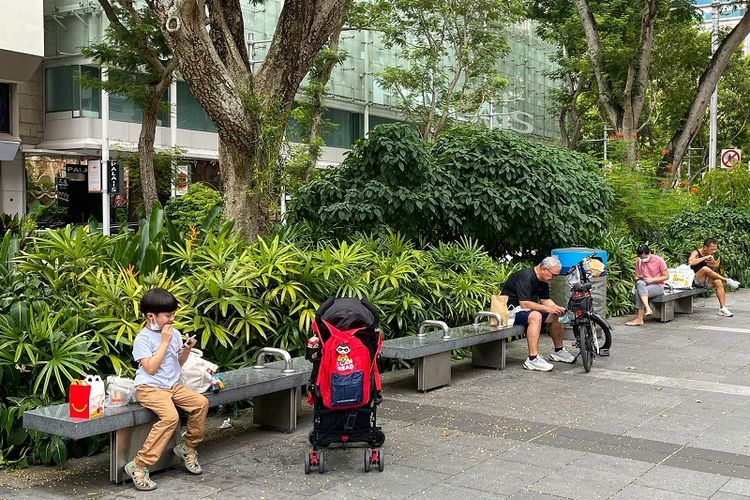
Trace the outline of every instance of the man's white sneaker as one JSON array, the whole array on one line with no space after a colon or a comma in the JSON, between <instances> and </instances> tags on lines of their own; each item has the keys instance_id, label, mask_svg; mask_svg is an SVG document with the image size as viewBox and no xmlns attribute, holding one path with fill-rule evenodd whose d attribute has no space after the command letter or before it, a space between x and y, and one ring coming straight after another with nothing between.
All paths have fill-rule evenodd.
<instances>
[{"instance_id":1,"label":"man's white sneaker","mask_svg":"<svg viewBox=\"0 0 750 500\"><path fill-rule=\"evenodd\" d=\"M534 360L527 358L523 365L524 369L536 371L548 371L552 370L554 366L538 355Z\"/></svg>"},{"instance_id":2,"label":"man's white sneaker","mask_svg":"<svg viewBox=\"0 0 750 500\"><path fill-rule=\"evenodd\" d=\"M728 278L726 281L727 284L730 288L735 289L739 288L740 287L740 283L734 279Z\"/></svg>"},{"instance_id":3,"label":"man's white sneaker","mask_svg":"<svg viewBox=\"0 0 750 500\"><path fill-rule=\"evenodd\" d=\"M573 363L575 360L574 356L570 353L563 347L561 351L554 351L550 353L549 358L554 361L562 362L567 363Z\"/></svg>"},{"instance_id":4,"label":"man's white sneaker","mask_svg":"<svg viewBox=\"0 0 750 500\"><path fill-rule=\"evenodd\" d=\"M726 306L721 308L720 308L717 314L720 316L728 317L732 317L734 315L733 314Z\"/></svg>"}]
</instances>

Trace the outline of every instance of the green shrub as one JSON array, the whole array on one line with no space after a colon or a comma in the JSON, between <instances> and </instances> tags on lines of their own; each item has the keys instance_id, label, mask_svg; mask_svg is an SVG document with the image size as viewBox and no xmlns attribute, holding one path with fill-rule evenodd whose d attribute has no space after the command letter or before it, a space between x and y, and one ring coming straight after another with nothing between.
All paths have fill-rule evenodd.
<instances>
[{"instance_id":1,"label":"green shrub","mask_svg":"<svg viewBox=\"0 0 750 500\"><path fill-rule=\"evenodd\" d=\"M715 169L707 173L697 186L697 195L698 199L702 205L713 206L722 206L750 210L750 171L740 166L731 170L719 169Z\"/></svg>"},{"instance_id":2,"label":"green shrub","mask_svg":"<svg viewBox=\"0 0 750 500\"><path fill-rule=\"evenodd\" d=\"M657 232L673 218L682 212L696 205L694 197L682 189L664 188L658 187L658 179L654 174L634 169L628 165L616 163L607 171L606 177L607 183L614 194L614 200L610 207L609 217L611 226L626 228L634 237L644 239L649 233Z\"/></svg>"},{"instance_id":3,"label":"green shrub","mask_svg":"<svg viewBox=\"0 0 750 500\"><path fill-rule=\"evenodd\" d=\"M332 168L300 191L292 206L291 220L323 225L342 238L358 231L372 232L382 224L412 239L434 244L444 241L459 241L463 236L475 240L492 254L547 252L551 248L581 242L588 234L600 232L605 228L605 215L611 196L600 172L587 157L567 150L529 141L513 133L468 127L457 128L440 135L432 147L421 140L413 129L405 125L378 126L366 140L358 142L350 156L337 168Z\"/></svg>"},{"instance_id":4,"label":"green shrub","mask_svg":"<svg viewBox=\"0 0 750 500\"><path fill-rule=\"evenodd\" d=\"M445 215L452 204L450 189L453 183L431 158L428 146L411 126L401 124L376 127L365 140L359 141L341 165L324 171L320 177L299 190L290 207L289 219L291 223L305 221L323 225L339 236L346 237L357 231L369 232L382 224L412 239L425 236L430 241L438 240Z\"/></svg>"},{"instance_id":5,"label":"green shrub","mask_svg":"<svg viewBox=\"0 0 750 500\"><path fill-rule=\"evenodd\" d=\"M221 193L206 184L200 183L194 183L189 186L187 193L181 196L171 198L167 203L165 209L167 215L177 228L181 231L186 231L192 226L199 226L215 206L222 204L222 200Z\"/></svg>"},{"instance_id":6,"label":"green shrub","mask_svg":"<svg viewBox=\"0 0 750 500\"><path fill-rule=\"evenodd\" d=\"M713 238L718 241L719 249L717 255L721 260L720 272L740 281L746 287L750 282L750 211L722 206L707 206L696 210L683 212L668 223L662 232L654 236L655 242L664 249L668 261L676 263L686 263L691 251L701 247L705 238Z\"/></svg>"}]
</instances>

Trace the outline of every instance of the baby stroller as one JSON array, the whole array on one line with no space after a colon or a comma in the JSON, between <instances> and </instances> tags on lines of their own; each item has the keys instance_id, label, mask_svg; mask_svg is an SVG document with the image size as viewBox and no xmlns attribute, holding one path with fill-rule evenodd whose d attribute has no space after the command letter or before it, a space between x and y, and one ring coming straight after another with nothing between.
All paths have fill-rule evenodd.
<instances>
[{"instance_id":1,"label":"baby stroller","mask_svg":"<svg viewBox=\"0 0 750 500\"><path fill-rule=\"evenodd\" d=\"M313 363L308 401L314 408L313 427L308 439L313 448L306 454L304 468L306 475L315 466L321 474L325 472L323 453L319 450L333 444L345 447L358 444L366 448L364 454L364 468L367 473L375 464L381 472L384 467L381 448L386 436L376 424L376 409L382 400L380 393L382 388L377 362L382 343L377 312L371 304L363 300L348 298L329 299L317 309L313 328L315 336L307 341L306 358Z\"/></svg>"}]
</instances>

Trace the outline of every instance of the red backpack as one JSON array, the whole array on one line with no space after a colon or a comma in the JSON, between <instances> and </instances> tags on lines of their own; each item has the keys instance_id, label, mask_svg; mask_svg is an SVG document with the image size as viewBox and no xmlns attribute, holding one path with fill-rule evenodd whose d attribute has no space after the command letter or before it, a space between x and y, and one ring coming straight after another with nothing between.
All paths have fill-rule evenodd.
<instances>
[{"instance_id":1,"label":"red backpack","mask_svg":"<svg viewBox=\"0 0 750 500\"><path fill-rule=\"evenodd\" d=\"M317 370L317 376L313 380L319 392L321 403L327 408L334 410L342 410L360 407L369 404L373 389L378 392L382 390L381 380L376 361L382 345L382 339L376 324L352 327L342 331L320 315L313 324L313 329L320 340L320 355Z\"/></svg>"}]
</instances>

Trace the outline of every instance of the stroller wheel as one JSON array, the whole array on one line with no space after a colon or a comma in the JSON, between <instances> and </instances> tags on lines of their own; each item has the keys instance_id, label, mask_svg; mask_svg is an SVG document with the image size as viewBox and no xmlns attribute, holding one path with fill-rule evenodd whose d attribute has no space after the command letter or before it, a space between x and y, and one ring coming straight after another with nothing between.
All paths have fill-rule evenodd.
<instances>
[{"instance_id":1,"label":"stroller wheel","mask_svg":"<svg viewBox=\"0 0 750 500\"><path fill-rule=\"evenodd\" d=\"M318 451L317 455L318 459L318 470L319 474L323 474L325 471L324 456L322 452Z\"/></svg>"},{"instance_id":2,"label":"stroller wheel","mask_svg":"<svg viewBox=\"0 0 750 500\"><path fill-rule=\"evenodd\" d=\"M311 467L311 455L308 451L305 456L304 471L306 475L310 473Z\"/></svg>"},{"instance_id":3,"label":"stroller wheel","mask_svg":"<svg viewBox=\"0 0 750 500\"><path fill-rule=\"evenodd\" d=\"M381 449L377 449L378 469L381 473L384 469L383 454Z\"/></svg>"},{"instance_id":4,"label":"stroller wheel","mask_svg":"<svg viewBox=\"0 0 750 500\"><path fill-rule=\"evenodd\" d=\"M371 469L371 463L372 453L370 448L366 448L364 451L364 469L366 473L370 471Z\"/></svg>"}]
</instances>

